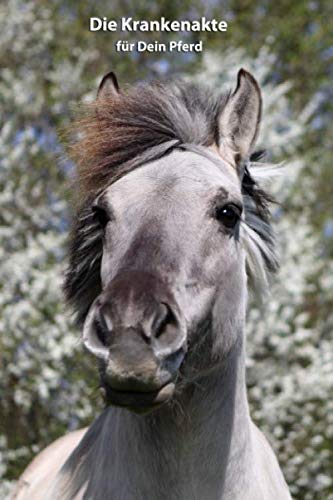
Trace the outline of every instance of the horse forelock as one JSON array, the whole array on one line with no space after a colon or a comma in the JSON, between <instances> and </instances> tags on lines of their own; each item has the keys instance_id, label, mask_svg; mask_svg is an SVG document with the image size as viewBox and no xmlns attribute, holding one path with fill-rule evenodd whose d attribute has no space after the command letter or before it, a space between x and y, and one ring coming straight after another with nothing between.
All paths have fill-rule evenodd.
<instances>
[{"instance_id":1,"label":"horse forelock","mask_svg":"<svg viewBox=\"0 0 333 500\"><path fill-rule=\"evenodd\" d=\"M218 141L217 125L219 116L228 99L229 94L216 94L211 89L207 89L180 81L163 83L159 82L143 83L126 88L123 92L104 98L99 98L85 108L81 117L74 124L75 139L71 147L72 156L77 166L78 196L81 201L140 165L165 154L180 144L189 143L208 146Z\"/></svg>"},{"instance_id":2,"label":"horse forelock","mask_svg":"<svg viewBox=\"0 0 333 500\"><path fill-rule=\"evenodd\" d=\"M102 241L101 232L91 210L92 202L100 192L126 174L144 164L163 157L175 149L186 149L185 144L206 147L218 142L218 116L229 97L228 93L220 95L198 86L182 82L141 84L131 87L118 95L104 99L97 99L86 111L83 117L76 122L77 140L71 148L78 172L76 197L79 201L72 227L69 251L69 263L64 284L65 296L76 312L79 325L83 322L90 306L101 290L100 268L102 253ZM251 285L257 290L262 290L267 283L269 274L277 269L278 263L275 251L274 233L271 225L269 205L274 200L257 184L261 177L258 154L254 154L245 167L242 179L242 191L244 203L244 215L241 227L241 240L247 255L247 270ZM264 174L267 178L267 167ZM270 168L272 175L275 170Z\"/></svg>"}]
</instances>

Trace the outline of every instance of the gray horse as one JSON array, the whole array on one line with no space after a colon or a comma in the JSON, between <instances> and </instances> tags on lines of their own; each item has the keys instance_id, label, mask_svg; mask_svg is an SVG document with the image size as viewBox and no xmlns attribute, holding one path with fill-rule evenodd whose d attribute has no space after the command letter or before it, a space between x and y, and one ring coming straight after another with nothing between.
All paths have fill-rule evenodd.
<instances>
[{"instance_id":1,"label":"gray horse","mask_svg":"<svg viewBox=\"0 0 333 500\"><path fill-rule=\"evenodd\" d=\"M235 91L223 95L182 82L140 84L121 91L113 73L106 75L102 81L96 101L78 123L79 138L72 148L78 168L77 191L77 212L72 231L69 264L65 285L66 297L76 311L86 348L98 359L101 383L107 407L89 428L68 435L52 444L35 459L22 476L14 499L167 500L282 500L291 498L273 451L250 417L245 383L245 338L244 331L248 284L264 291L268 274L277 268L269 209L270 197L258 186L261 174L267 175L267 167L250 161L261 119L261 95L259 86L250 73L240 69Z\"/></svg>"}]
</instances>

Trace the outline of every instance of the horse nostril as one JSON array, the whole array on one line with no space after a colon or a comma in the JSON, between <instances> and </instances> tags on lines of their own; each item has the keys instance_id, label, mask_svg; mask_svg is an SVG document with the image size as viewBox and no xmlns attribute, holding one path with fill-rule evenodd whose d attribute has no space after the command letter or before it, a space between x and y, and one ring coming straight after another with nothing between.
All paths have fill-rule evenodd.
<instances>
[{"instance_id":1,"label":"horse nostril","mask_svg":"<svg viewBox=\"0 0 333 500\"><path fill-rule=\"evenodd\" d=\"M105 317L103 313L100 311L96 315L94 319L94 323L96 334L100 342L105 346L107 347L111 329L110 327L111 325L111 321L110 319Z\"/></svg>"},{"instance_id":2,"label":"horse nostril","mask_svg":"<svg viewBox=\"0 0 333 500\"><path fill-rule=\"evenodd\" d=\"M155 338L159 338L162 334L166 332L168 325L176 325L177 320L174 314L169 306L165 303L161 303L159 313L155 319L153 326L153 333Z\"/></svg>"}]
</instances>

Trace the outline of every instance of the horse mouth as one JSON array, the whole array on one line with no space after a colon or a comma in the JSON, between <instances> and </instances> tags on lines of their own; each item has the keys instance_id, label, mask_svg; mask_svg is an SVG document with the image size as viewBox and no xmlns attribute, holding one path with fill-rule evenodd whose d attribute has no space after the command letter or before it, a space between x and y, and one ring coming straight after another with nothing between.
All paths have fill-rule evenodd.
<instances>
[{"instance_id":1,"label":"horse mouth","mask_svg":"<svg viewBox=\"0 0 333 500\"><path fill-rule=\"evenodd\" d=\"M175 383L169 382L157 390L149 392L137 391L126 391L114 389L109 385L105 385L103 386L105 398L107 404L126 408L137 413L144 413L149 412L159 407L169 401L173 394L175 389Z\"/></svg>"}]
</instances>

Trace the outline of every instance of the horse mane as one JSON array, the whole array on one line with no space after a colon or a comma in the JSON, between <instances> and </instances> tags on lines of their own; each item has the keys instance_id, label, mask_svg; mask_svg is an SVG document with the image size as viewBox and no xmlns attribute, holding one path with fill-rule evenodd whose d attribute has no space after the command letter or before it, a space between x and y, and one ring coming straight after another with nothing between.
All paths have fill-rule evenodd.
<instances>
[{"instance_id":1,"label":"horse mane","mask_svg":"<svg viewBox=\"0 0 333 500\"><path fill-rule=\"evenodd\" d=\"M71 155L77 167L77 175L74 192L76 211L73 220L69 246L69 261L64 284L65 297L75 311L78 324L82 324L93 301L101 291L100 268L102 253L101 231L91 209L92 202L100 192L130 171L150 161L156 160L187 144L206 147L219 142L218 118L229 98L230 92L222 94L207 88L181 81L142 83L132 86L119 93L102 98L87 106L82 116L74 124L75 138L70 147ZM274 236L270 221L269 205L273 199L257 184L261 176L257 153L243 166L242 190L245 208L245 215L241 228L241 240L247 253L247 269L251 284L257 290L267 283L268 274L277 269L278 263L274 248ZM263 164L264 177L272 170Z\"/></svg>"},{"instance_id":2,"label":"horse mane","mask_svg":"<svg viewBox=\"0 0 333 500\"><path fill-rule=\"evenodd\" d=\"M171 149L185 143L207 146L219 141L217 123L218 117L228 98L228 94L220 95L197 86L180 81L163 83L159 82L143 83L128 87L123 92L107 95L104 99L99 97L92 105L88 105L82 117L73 125L81 138L72 145L71 150L77 169L79 203L92 193L96 193L122 176L140 165L164 155Z\"/></svg>"}]
</instances>

